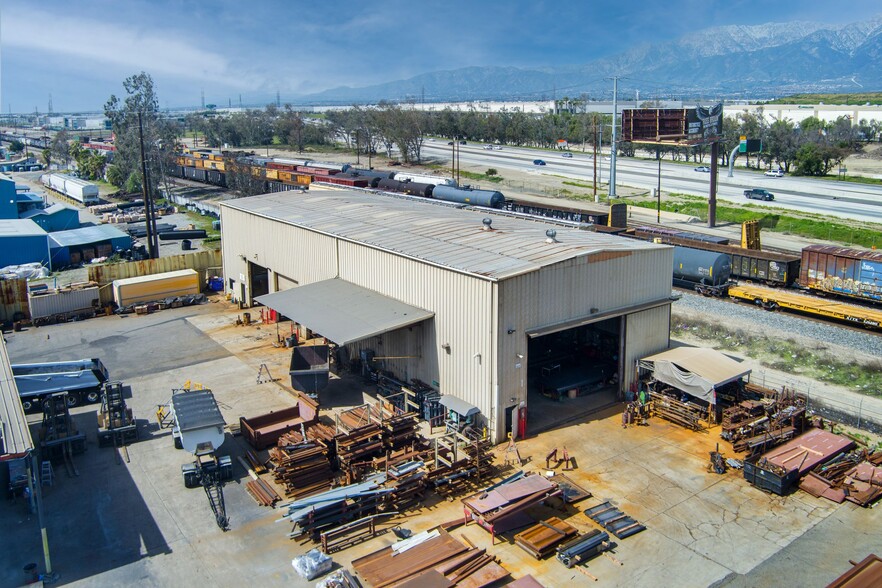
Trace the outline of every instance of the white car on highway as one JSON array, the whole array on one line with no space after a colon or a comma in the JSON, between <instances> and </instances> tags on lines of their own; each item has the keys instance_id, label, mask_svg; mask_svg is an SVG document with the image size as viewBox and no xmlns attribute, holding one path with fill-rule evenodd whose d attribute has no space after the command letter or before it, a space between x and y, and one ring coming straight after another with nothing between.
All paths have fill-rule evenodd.
<instances>
[{"instance_id":1,"label":"white car on highway","mask_svg":"<svg viewBox=\"0 0 882 588\"><path fill-rule=\"evenodd\" d=\"M777 169L775 170L769 170L764 173L765 176L770 177L783 177L785 172L781 169Z\"/></svg>"}]
</instances>

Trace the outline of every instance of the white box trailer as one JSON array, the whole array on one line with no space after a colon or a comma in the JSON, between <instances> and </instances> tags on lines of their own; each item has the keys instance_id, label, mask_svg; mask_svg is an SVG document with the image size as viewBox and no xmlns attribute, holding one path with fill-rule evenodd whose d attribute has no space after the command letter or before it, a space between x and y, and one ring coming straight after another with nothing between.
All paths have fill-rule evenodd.
<instances>
[{"instance_id":1,"label":"white box trailer","mask_svg":"<svg viewBox=\"0 0 882 588\"><path fill-rule=\"evenodd\" d=\"M46 186L79 202L84 205L92 205L100 202L98 185L92 183L69 175L61 174L47 174L42 177L42 183Z\"/></svg>"},{"instance_id":2,"label":"white box trailer","mask_svg":"<svg viewBox=\"0 0 882 588\"><path fill-rule=\"evenodd\" d=\"M157 274L114 280L112 285L113 289L114 300L119 307L127 306L140 303L158 301L168 298L199 294L201 290L201 282L199 273L192 269L185 269Z\"/></svg>"}]
</instances>

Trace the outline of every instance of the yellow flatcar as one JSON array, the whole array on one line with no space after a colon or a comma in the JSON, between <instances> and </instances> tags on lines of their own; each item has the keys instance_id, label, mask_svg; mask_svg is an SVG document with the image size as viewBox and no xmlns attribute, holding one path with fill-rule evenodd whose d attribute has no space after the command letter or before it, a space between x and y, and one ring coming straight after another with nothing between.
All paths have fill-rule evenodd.
<instances>
[{"instance_id":1,"label":"yellow flatcar","mask_svg":"<svg viewBox=\"0 0 882 588\"><path fill-rule=\"evenodd\" d=\"M751 302L768 310L784 309L863 326L870 329L879 330L882 325L882 310L843 303L801 294L754 286L738 285L729 288L728 293L730 297Z\"/></svg>"}]
</instances>

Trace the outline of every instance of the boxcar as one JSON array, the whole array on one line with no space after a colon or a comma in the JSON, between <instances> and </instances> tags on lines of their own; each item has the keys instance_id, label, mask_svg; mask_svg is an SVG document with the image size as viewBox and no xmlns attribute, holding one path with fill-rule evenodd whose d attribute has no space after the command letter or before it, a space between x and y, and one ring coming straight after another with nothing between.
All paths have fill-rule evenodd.
<instances>
[{"instance_id":1,"label":"boxcar","mask_svg":"<svg viewBox=\"0 0 882 588\"><path fill-rule=\"evenodd\" d=\"M821 245L812 245L803 248L799 284L803 287L816 292L844 296L867 301L882 302L882 252L861 250Z\"/></svg>"}]
</instances>

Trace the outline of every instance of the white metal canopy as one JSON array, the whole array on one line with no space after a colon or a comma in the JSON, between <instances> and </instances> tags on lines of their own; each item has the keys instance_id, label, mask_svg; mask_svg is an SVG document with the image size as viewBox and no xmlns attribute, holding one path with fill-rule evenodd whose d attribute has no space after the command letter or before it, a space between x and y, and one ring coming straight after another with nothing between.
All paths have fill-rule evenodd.
<instances>
[{"instance_id":1,"label":"white metal canopy","mask_svg":"<svg viewBox=\"0 0 882 588\"><path fill-rule=\"evenodd\" d=\"M34 445L11 367L4 340L0 336L0 455L23 456L34 449Z\"/></svg>"},{"instance_id":2,"label":"white metal canopy","mask_svg":"<svg viewBox=\"0 0 882 588\"><path fill-rule=\"evenodd\" d=\"M434 313L415 307L341 279L334 278L258 297L256 301L307 327L339 345L344 345L417 323L433 317Z\"/></svg>"},{"instance_id":3,"label":"white metal canopy","mask_svg":"<svg viewBox=\"0 0 882 588\"><path fill-rule=\"evenodd\" d=\"M750 369L714 349L686 347L678 347L641 359L640 366L653 371L653 375L656 379L715 405L715 388L736 380L750 373Z\"/></svg>"}]
</instances>

